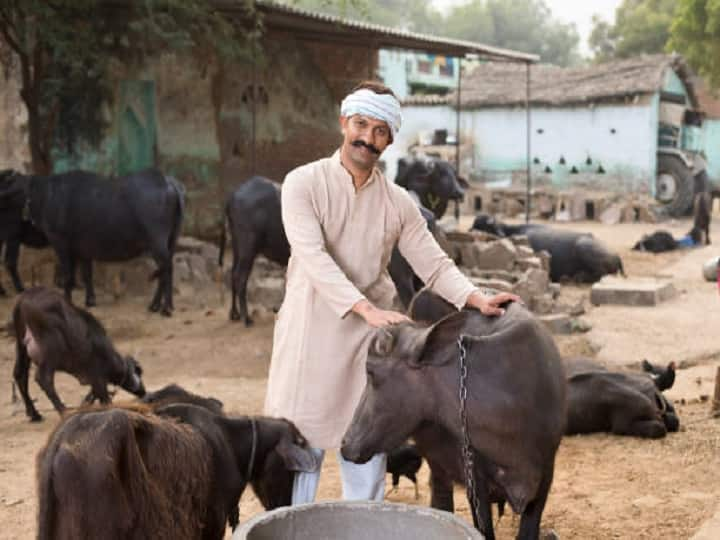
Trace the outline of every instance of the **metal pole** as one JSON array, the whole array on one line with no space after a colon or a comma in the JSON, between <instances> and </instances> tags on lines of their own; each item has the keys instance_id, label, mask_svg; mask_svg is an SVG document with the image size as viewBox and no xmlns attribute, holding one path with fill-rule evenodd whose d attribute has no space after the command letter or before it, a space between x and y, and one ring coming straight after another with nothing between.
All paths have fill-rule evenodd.
<instances>
[{"instance_id":1,"label":"metal pole","mask_svg":"<svg viewBox=\"0 0 720 540\"><path fill-rule=\"evenodd\" d=\"M460 175L460 127L461 105L461 90L462 68L462 57L457 57L458 63L458 77L457 88L456 111L456 154L455 159L456 163L456 173Z\"/></svg>"},{"instance_id":2,"label":"metal pole","mask_svg":"<svg viewBox=\"0 0 720 540\"><path fill-rule=\"evenodd\" d=\"M458 69L457 98L456 108L457 106L456 116L456 134L455 138L456 142L456 154L455 158L456 170L456 174L460 177L460 128L461 106L461 89L462 67L462 57L457 57ZM459 206L459 202L455 200L454 218L459 222L460 211Z\"/></svg>"},{"instance_id":3,"label":"metal pole","mask_svg":"<svg viewBox=\"0 0 720 540\"><path fill-rule=\"evenodd\" d=\"M526 223L530 223L531 203L531 118L530 109L531 87L531 79L530 62L526 62L526 97L525 101L526 111L526 172L527 176L526 181L526 215L525 217Z\"/></svg>"}]
</instances>

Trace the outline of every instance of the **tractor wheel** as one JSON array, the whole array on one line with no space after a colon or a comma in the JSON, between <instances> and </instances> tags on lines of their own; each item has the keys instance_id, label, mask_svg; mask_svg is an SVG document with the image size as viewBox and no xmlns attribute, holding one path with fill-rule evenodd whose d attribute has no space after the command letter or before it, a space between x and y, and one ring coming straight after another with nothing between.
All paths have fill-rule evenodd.
<instances>
[{"instance_id":1,"label":"tractor wheel","mask_svg":"<svg viewBox=\"0 0 720 540\"><path fill-rule=\"evenodd\" d=\"M665 205L666 212L673 217L680 217L688 215L692 212L695 189L695 182L691 171L679 157L671 155L658 155L656 186L656 198Z\"/></svg>"}]
</instances>

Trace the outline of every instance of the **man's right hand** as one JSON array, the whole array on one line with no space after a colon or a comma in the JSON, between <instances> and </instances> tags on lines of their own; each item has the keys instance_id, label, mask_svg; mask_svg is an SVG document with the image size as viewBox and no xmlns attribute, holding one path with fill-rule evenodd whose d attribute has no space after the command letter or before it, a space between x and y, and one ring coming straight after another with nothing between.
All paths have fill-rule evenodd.
<instances>
[{"instance_id":1,"label":"man's right hand","mask_svg":"<svg viewBox=\"0 0 720 540\"><path fill-rule=\"evenodd\" d=\"M353 306L352 311L359 315L371 326L377 328L400 323L412 321L405 315L395 311L387 310L383 310L376 307L367 300L363 299L358 302Z\"/></svg>"}]
</instances>

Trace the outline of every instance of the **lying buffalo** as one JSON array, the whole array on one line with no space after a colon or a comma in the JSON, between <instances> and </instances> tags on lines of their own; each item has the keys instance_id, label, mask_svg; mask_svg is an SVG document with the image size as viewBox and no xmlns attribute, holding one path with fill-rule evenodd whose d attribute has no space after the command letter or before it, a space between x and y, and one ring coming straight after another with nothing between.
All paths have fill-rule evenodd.
<instances>
[{"instance_id":1,"label":"lying buffalo","mask_svg":"<svg viewBox=\"0 0 720 540\"><path fill-rule=\"evenodd\" d=\"M91 261L125 261L149 252L157 264L158 285L150 307L150 311L160 311L169 317L173 308L172 292L173 256L182 224L184 204L184 189L177 180L154 169L148 169L119 178L107 179L90 172L75 171L47 176L26 176L10 172L3 184L6 192L22 189L23 195L17 200L16 207L22 208L27 204L29 216L33 224L46 236L57 255L63 272L65 294L69 300L74 283L76 263L81 263L86 290L86 306L92 306L96 303L92 279ZM0 200L6 193L0 190Z\"/></svg>"},{"instance_id":2,"label":"lying buffalo","mask_svg":"<svg viewBox=\"0 0 720 540\"><path fill-rule=\"evenodd\" d=\"M395 183L416 194L421 205L428 209L439 219L444 216L449 200L460 201L464 195L464 191L468 186L467 182L458 176L453 166L448 161L430 158L401 158L398 162L398 171L395 179Z\"/></svg>"},{"instance_id":3,"label":"lying buffalo","mask_svg":"<svg viewBox=\"0 0 720 540\"><path fill-rule=\"evenodd\" d=\"M661 229L650 234L645 235L631 248L636 251L645 251L654 253L658 253L675 250L679 247L678 241L668 232Z\"/></svg>"},{"instance_id":4,"label":"lying buffalo","mask_svg":"<svg viewBox=\"0 0 720 540\"><path fill-rule=\"evenodd\" d=\"M290 248L282 222L280 188L278 184L264 177L255 176L242 183L228 198L225 208L225 219L230 232L233 254L232 273L231 278L232 302L229 316L230 320L243 320L247 326L252 324L247 305L247 284L256 256L261 254L270 260L283 266L287 265L290 253ZM407 262L395 247L388 266L388 272L395 285L402 303L406 306L412 296L423 286ZM226 227L223 226L220 241L219 265L223 266L226 241ZM434 215L420 206L421 212L426 219L430 228L434 230Z\"/></svg>"},{"instance_id":5,"label":"lying buffalo","mask_svg":"<svg viewBox=\"0 0 720 540\"><path fill-rule=\"evenodd\" d=\"M620 273L624 276L624 271L622 261L618 255L610 251L599 241L590 234L559 230L537 224L517 226L517 229L510 229L505 225L494 221L490 221L484 216L477 216L472 229L498 234L502 230L502 235L523 234L527 236L531 247L535 252L546 251L551 255L550 264L550 277L552 281L559 281L565 278L582 282L591 283L600 280L604 275Z\"/></svg>"},{"instance_id":6,"label":"lying buffalo","mask_svg":"<svg viewBox=\"0 0 720 540\"><path fill-rule=\"evenodd\" d=\"M459 359L463 351L467 358L467 427L474 458L475 491L471 494L477 505L473 510L473 521L489 540L494 537L490 508L492 500L507 500L515 512L522 514L518 538L537 538L542 514L553 477L555 455L565 426L565 378L561 360L552 338L544 326L521 305L509 304L504 315L491 319L471 309L453 313L428 328L403 323L377 332L370 345L367 366L368 383L342 444L342 455L353 462L363 463L376 453L389 451L409 437L417 437L430 423L439 426L447 435L439 439L441 444L462 440L463 428L460 421Z\"/></svg>"},{"instance_id":7,"label":"lying buffalo","mask_svg":"<svg viewBox=\"0 0 720 540\"><path fill-rule=\"evenodd\" d=\"M544 227L544 225L527 223L528 224L506 224L497 220L493 216L486 214L479 214L475 217L471 229L482 231L501 237L508 237L518 235L525 235L529 230Z\"/></svg>"},{"instance_id":8,"label":"lying buffalo","mask_svg":"<svg viewBox=\"0 0 720 540\"><path fill-rule=\"evenodd\" d=\"M156 391L146 393L141 399L141 402L147 404L153 409L157 409L170 404L179 404L179 403L196 405L219 414L223 413L223 403L215 398L211 397L203 397L188 391L182 387L176 384L170 384Z\"/></svg>"},{"instance_id":9,"label":"lying buffalo","mask_svg":"<svg viewBox=\"0 0 720 540\"><path fill-rule=\"evenodd\" d=\"M28 379L31 363L36 365L36 381L45 392L58 412L62 414L65 408L55 389L54 377L56 371L68 372L82 383L90 385L91 389L85 399L86 404L98 400L102 403L109 403L111 398L106 385L114 384L129 392L141 397L146 393L141 376L143 371L136 360L129 356L122 357L115 349L102 324L90 313L72 305L59 293L50 289L39 287L30 289L20 295L13 311L13 328L16 344L16 360L13 373L24 402L27 414L31 421L41 421L42 417L35 407L28 390Z\"/></svg>"},{"instance_id":10,"label":"lying buffalo","mask_svg":"<svg viewBox=\"0 0 720 540\"><path fill-rule=\"evenodd\" d=\"M643 373L620 372L610 371L593 361L585 358L566 359L566 366L568 389L568 416L566 434L608 432L618 435L627 435L648 438L662 438L669 432L676 432L679 428L679 420L672 404L657 388L651 377Z\"/></svg>"},{"instance_id":11,"label":"lying buffalo","mask_svg":"<svg viewBox=\"0 0 720 540\"><path fill-rule=\"evenodd\" d=\"M293 425L285 420L266 418L229 418L194 405L176 404L159 409L153 414L147 411L116 408L80 411L64 419L50 436L47 444L38 457L38 539L103 538L110 540L157 538L220 540L225 537L227 523L233 528L238 524L238 502L246 486L250 483L267 509L290 503L294 470L315 470L315 459L305 440ZM267 493L275 494L279 484L286 492L282 498L268 499Z\"/></svg>"},{"instance_id":12,"label":"lying buffalo","mask_svg":"<svg viewBox=\"0 0 720 540\"><path fill-rule=\"evenodd\" d=\"M4 260L7 271L17 292L22 292L24 288L18 272L18 262L20 246L24 245L35 248L42 248L48 246L48 241L44 234L33 226L31 222L24 217L25 194L21 187L16 185L11 178L12 170L0 171L0 214L0 252L5 244ZM0 283L0 297L7 293Z\"/></svg>"}]
</instances>

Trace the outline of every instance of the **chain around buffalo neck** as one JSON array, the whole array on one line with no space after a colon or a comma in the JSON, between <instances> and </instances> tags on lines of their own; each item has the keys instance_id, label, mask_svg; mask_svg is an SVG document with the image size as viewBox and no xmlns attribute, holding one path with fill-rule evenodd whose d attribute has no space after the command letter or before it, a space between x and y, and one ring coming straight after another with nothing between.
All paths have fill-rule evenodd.
<instances>
[{"instance_id":1,"label":"chain around buffalo neck","mask_svg":"<svg viewBox=\"0 0 720 540\"><path fill-rule=\"evenodd\" d=\"M463 440L462 447L462 453L468 502L471 506L474 517L480 523L479 502L476 497L474 467L474 461L473 450L469 435L467 417L467 395L468 391L467 384L468 371L467 360L467 352L463 342L464 336L460 335L457 342L459 350L459 383L460 415L461 427Z\"/></svg>"}]
</instances>

